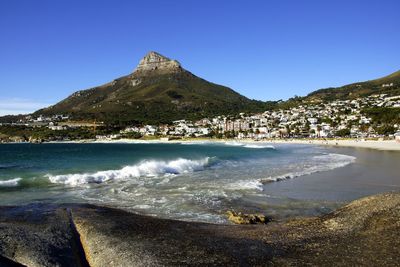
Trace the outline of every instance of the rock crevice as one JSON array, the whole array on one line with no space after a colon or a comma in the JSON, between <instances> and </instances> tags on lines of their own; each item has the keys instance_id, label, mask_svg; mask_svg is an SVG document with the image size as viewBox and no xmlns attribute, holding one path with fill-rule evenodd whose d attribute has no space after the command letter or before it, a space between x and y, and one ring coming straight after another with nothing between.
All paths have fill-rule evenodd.
<instances>
[{"instance_id":1,"label":"rock crevice","mask_svg":"<svg viewBox=\"0 0 400 267\"><path fill-rule=\"evenodd\" d=\"M75 256L78 260L78 264L82 267L90 267L89 261L88 260L88 256L90 256L90 254L86 252L84 244L85 244L82 239L81 235L74 221L71 209L67 207L67 210L69 221L71 227L71 231L73 236L71 245L75 254Z\"/></svg>"}]
</instances>

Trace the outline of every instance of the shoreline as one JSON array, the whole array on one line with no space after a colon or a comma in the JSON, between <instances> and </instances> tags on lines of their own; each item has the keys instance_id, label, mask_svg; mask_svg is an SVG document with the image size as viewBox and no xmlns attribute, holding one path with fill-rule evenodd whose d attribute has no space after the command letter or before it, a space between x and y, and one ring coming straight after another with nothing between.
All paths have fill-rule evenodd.
<instances>
[{"instance_id":1,"label":"shoreline","mask_svg":"<svg viewBox=\"0 0 400 267\"><path fill-rule=\"evenodd\" d=\"M378 141L372 140L364 140L364 141L356 139L352 139L340 140L342 139L334 140L317 140L313 139L305 140L298 140L295 139L291 140L281 140L283 141L277 140L271 143L296 144L303 144L316 145L332 147L342 147L363 148L372 149L386 151L400 151L400 142L393 140Z\"/></svg>"},{"instance_id":2,"label":"shoreline","mask_svg":"<svg viewBox=\"0 0 400 267\"><path fill-rule=\"evenodd\" d=\"M223 143L230 142L234 143L269 144L292 144L315 145L333 147L343 147L362 148L379 150L384 151L400 151L400 142L395 140L371 140L349 139L325 139L327 140L319 139L275 139L263 140L241 139L221 139L199 138L191 138L189 139L163 140L161 139L126 139L104 140L84 140L62 141L56 141L44 142L40 144L80 144L84 143L97 144L170 144L191 143L195 144L197 143L201 144L206 143ZM29 142L10 142L8 143L0 143L0 144L29 144Z\"/></svg>"},{"instance_id":3,"label":"shoreline","mask_svg":"<svg viewBox=\"0 0 400 267\"><path fill-rule=\"evenodd\" d=\"M189 139L171 140L167 141L159 139L144 140L122 139L116 140L88 141L84 141L70 142L73 143L136 143L140 144L151 143L160 143L164 144L175 143L199 143L199 144L207 142L212 143L222 143L229 142L263 144L294 144L315 145L335 147L343 147L364 148L380 150L391 151L400 151L400 142L393 140L370 140L348 139L329 139L325 140L319 139L281 139L261 140L257 141L249 139L202 139L192 138L194 139ZM53 142L56 143L65 143L63 142Z\"/></svg>"}]
</instances>

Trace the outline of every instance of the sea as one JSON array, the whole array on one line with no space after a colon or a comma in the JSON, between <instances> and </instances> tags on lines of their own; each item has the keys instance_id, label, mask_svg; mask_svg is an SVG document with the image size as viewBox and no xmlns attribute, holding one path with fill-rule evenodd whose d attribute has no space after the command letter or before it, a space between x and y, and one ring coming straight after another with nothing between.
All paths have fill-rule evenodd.
<instances>
[{"instance_id":1,"label":"sea","mask_svg":"<svg viewBox=\"0 0 400 267\"><path fill-rule=\"evenodd\" d=\"M400 153L364 149L326 147L313 145L234 142L206 142L160 143L155 142L119 143L55 143L33 144L0 144L0 205L19 205L39 203L87 203L118 208L137 213L164 218L213 223L228 223L226 213L230 210L246 213L262 213L276 220L285 220L296 217L323 215L350 201L366 195L400 190Z\"/></svg>"}]
</instances>

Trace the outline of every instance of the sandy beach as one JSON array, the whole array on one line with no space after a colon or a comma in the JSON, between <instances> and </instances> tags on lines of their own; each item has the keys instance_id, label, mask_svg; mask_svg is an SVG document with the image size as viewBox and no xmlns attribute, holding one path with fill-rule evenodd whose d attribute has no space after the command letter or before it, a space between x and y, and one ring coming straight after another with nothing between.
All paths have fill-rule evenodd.
<instances>
[{"instance_id":1,"label":"sandy beach","mask_svg":"<svg viewBox=\"0 0 400 267\"><path fill-rule=\"evenodd\" d=\"M328 146L341 147L345 147L364 148L381 150L392 151L400 151L400 142L393 140L384 140L380 141L376 140L344 139L331 139L327 140L317 139L276 139L257 141L252 140L248 139L206 139L200 138L198 139L192 139L170 140L168 141L159 139L145 140L120 139L116 140L87 141L83 142L106 143L174 143L191 142L195 143L214 142L235 142L242 143L240 142L251 143L266 143L271 144L275 143L284 144L307 144Z\"/></svg>"},{"instance_id":2,"label":"sandy beach","mask_svg":"<svg viewBox=\"0 0 400 267\"><path fill-rule=\"evenodd\" d=\"M301 140L289 139L287 140L273 140L272 143L305 144L309 144L329 146L340 147L345 147L364 148L381 150L394 151L400 151L400 142L396 142L395 140L387 140L383 141L365 140L352 139L340 140Z\"/></svg>"}]
</instances>

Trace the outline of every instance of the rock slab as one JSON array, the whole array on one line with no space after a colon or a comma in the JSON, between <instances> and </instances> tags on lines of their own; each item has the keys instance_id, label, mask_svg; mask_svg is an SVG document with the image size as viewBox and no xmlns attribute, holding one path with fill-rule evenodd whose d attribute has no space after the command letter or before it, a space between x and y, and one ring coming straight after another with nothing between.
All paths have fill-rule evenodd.
<instances>
[{"instance_id":1,"label":"rock slab","mask_svg":"<svg viewBox=\"0 0 400 267\"><path fill-rule=\"evenodd\" d=\"M220 225L169 220L139 215L111 208L88 205L69 204L61 205L38 204L18 207L0 207L0 266L185 266L268 266L272 265L295 266L301 265L324 266L397 266L400 261L400 240L398 236L400 229L400 193L391 193L364 198L353 202L328 215L315 218L304 218L282 223L272 222L266 225Z\"/></svg>"}]
</instances>

